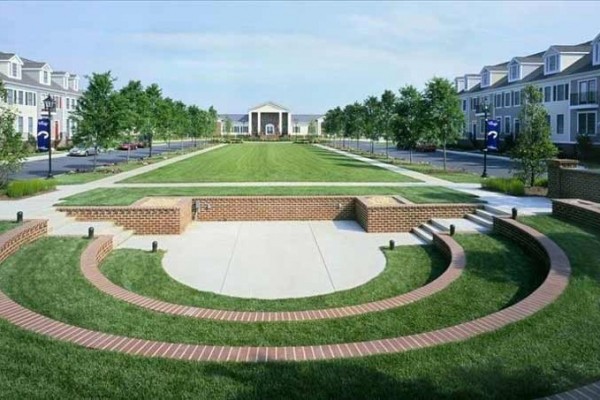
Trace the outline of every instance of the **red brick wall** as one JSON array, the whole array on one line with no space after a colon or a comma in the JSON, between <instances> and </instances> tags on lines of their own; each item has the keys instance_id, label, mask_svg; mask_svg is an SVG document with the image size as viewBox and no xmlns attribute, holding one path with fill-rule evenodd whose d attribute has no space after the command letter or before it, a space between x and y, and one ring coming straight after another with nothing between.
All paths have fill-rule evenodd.
<instances>
[{"instance_id":1,"label":"red brick wall","mask_svg":"<svg viewBox=\"0 0 600 400\"><path fill-rule=\"evenodd\" d=\"M174 207L144 207L140 206L122 207L99 207L95 206L81 207L58 207L59 211L66 212L68 216L73 217L81 221L95 221L104 220L111 221L118 225L122 226L126 229L131 230L140 235L149 234L180 234L184 231L186 226L191 222L191 199L187 198L182 198L180 202Z\"/></svg>"},{"instance_id":2,"label":"red brick wall","mask_svg":"<svg viewBox=\"0 0 600 400\"><path fill-rule=\"evenodd\" d=\"M461 218L481 207L481 205L475 204L402 204L391 206L377 206L367 205L361 198L357 198L356 205L356 210L357 220L366 232L408 232L413 228L427 222L433 218Z\"/></svg>"},{"instance_id":3,"label":"red brick wall","mask_svg":"<svg viewBox=\"0 0 600 400\"><path fill-rule=\"evenodd\" d=\"M531 254L540 260L543 260L548 267L550 264L549 256L541 240L546 237L540 233L520 223L509 218L502 218L494 217L493 224L493 231L514 241L526 249L528 254Z\"/></svg>"},{"instance_id":4,"label":"red brick wall","mask_svg":"<svg viewBox=\"0 0 600 400\"><path fill-rule=\"evenodd\" d=\"M195 219L203 221L260 221L283 220L355 220L354 204L355 198L350 196L255 196L249 197L201 197L193 199Z\"/></svg>"},{"instance_id":5,"label":"red brick wall","mask_svg":"<svg viewBox=\"0 0 600 400\"><path fill-rule=\"evenodd\" d=\"M596 206L592 203L586 201L576 200L552 200L552 214L558 217L569 221L573 221L580 224L595 228L600 230L600 205L596 204Z\"/></svg>"},{"instance_id":6,"label":"red brick wall","mask_svg":"<svg viewBox=\"0 0 600 400\"><path fill-rule=\"evenodd\" d=\"M553 198L577 198L596 202L600 202L600 173L587 170L574 169L578 164L576 160L561 160L557 159L548 161L548 197Z\"/></svg>"},{"instance_id":7,"label":"red brick wall","mask_svg":"<svg viewBox=\"0 0 600 400\"><path fill-rule=\"evenodd\" d=\"M47 234L47 220L32 220L30 221L26 221L20 225L15 224L16 228L10 230L1 235L0 236L0 263L18 250L23 245L30 243Z\"/></svg>"}]
</instances>

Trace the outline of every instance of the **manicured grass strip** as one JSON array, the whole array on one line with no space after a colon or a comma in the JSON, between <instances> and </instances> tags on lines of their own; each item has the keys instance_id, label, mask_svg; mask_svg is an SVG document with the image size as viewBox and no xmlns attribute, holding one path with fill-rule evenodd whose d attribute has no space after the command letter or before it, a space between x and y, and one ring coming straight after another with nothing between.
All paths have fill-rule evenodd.
<instances>
[{"instance_id":1,"label":"manicured grass strip","mask_svg":"<svg viewBox=\"0 0 600 400\"><path fill-rule=\"evenodd\" d=\"M15 221L0 221L0 234L12 229L18 226Z\"/></svg>"},{"instance_id":2,"label":"manicured grass strip","mask_svg":"<svg viewBox=\"0 0 600 400\"><path fill-rule=\"evenodd\" d=\"M231 145L172 164L144 174L129 178L123 182L136 183L149 183L214 182L292 182L296 181L309 182L410 182L414 179L338 154L310 145L304 145L281 143L270 144L262 143L247 143Z\"/></svg>"},{"instance_id":3,"label":"manicured grass strip","mask_svg":"<svg viewBox=\"0 0 600 400\"><path fill-rule=\"evenodd\" d=\"M0 355L2 398L102 398L127 399L166 398L257 399L274 398L299 399L454 399L533 399L560 392L598 380L600 376L600 338L597 332L600 325L600 232L587 231L547 216L538 216L523 220L549 236L570 255L573 273L569 287L555 303L526 320L489 334L464 342L393 355L310 363L207 364L135 357L107 352L89 350L26 332L0 320Z\"/></svg>"},{"instance_id":4,"label":"manicured grass strip","mask_svg":"<svg viewBox=\"0 0 600 400\"><path fill-rule=\"evenodd\" d=\"M61 199L60 205L69 206L125 206L130 205L146 196L291 196L314 195L400 195L415 203L471 203L478 202L478 197L444 187L433 187L429 186L417 187L356 187L350 186L346 187L302 186L289 187L285 186L275 186L273 187L185 187L175 188L171 187L157 188L98 188Z\"/></svg>"},{"instance_id":5,"label":"manicured grass strip","mask_svg":"<svg viewBox=\"0 0 600 400\"><path fill-rule=\"evenodd\" d=\"M341 343L392 337L431 330L471 320L491 313L524 297L536 287L543 275L530 265L534 262L514 244L494 237L474 235L459 237L459 242L465 247L468 262L466 272L445 290L421 301L399 308L347 318L317 321L244 324L194 319L150 312L120 301L96 290L81 274L79 268L79 256L87 241L83 239L49 237L25 247L5 262L0 269L0 287L9 297L26 307L52 318L75 325L105 332L142 338L174 342L211 344L275 346Z\"/></svg>"},{"instance_id":6,"label":"manicured grass strip","mask_svg":"<svg viewBox=\"0 0 600 400\"><path fill-rule=\"evenodd\" d=\"M243 299L195 290L172 279L162 268L162 253L153 253L139 250L125 249L113 251L101 266L101 271L114 283L136 293L171 303L217 309L227 309L241 311L291 311L330 308L365 303L392 297L415 289L438 277L447 268L447 262L433 246L405 246L392 251L384 250L387 261L385 271L367 283L356 288L325 295L293 299L277 300Z\"/></svg>"}]
</instances>

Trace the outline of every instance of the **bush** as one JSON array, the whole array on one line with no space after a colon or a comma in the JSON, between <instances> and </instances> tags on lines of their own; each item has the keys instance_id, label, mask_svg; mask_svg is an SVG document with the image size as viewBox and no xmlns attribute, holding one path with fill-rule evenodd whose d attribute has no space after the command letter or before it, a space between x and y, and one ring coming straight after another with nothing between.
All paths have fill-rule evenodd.
<instances>
[{"instance_id":1,"label":"bush","mask_svg":"<svg viewBox=\"0 0 600 400\"><path fill-rule=\"evenodd\" d=\"M525 189L524 184L521 180L514 178L490 178L482 181L482 188L489 190L503 193L516 196L521 196L525 194Z\"/></svg>"},{"instance_id":2,"label":"bush","mask_svg":"<svg viewBox=\"0 0 600 400\"><path fill-rule=\"evenodd\" d=\"M546 178L539 178L535 180L534 185L534 186L538 187L542 187L547 188L548 186L548 179Z\"/></svg>"},{"instance_id":3,"label":"bush","mask_svg":"<svg viewBox=\"0 0 600 400\"><path fill-rule=\"evenodd\" d=\"M47 191L55 189L56 185L55 180L32 179L34 180L19 180L10 182L7 187L6 192L7 196L12 198L16 198L21 197L32 195L37 193Z\"/></svg>"}]
</instances>

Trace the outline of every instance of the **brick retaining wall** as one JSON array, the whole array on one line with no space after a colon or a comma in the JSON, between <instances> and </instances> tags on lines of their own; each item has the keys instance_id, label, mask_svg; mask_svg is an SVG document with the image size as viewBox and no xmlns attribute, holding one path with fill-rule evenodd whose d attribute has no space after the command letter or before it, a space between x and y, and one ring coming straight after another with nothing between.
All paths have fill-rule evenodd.
<instances>
[{"instance_id":1,"label":"brick retaining wall","mask_svg":"<svg viewBox=\"0 0 600 400\"><path fill-rule=\"evenodd\" d=\"M560 218L590 227L595 228L600 230L600 204L577 199L556 199L552 201L552 214Z\"/></svg>"},{"instance_id":2,"label":"brick retaining wall","mask_svg":"<svg viewBox=\"0 0 600 400\"><path fill-rule=\"evenodd\" d=\"M15 224L15 228L8 231L1 235L0 236L0 262L2 262L24 245L30 243L47 234L48 229L47 224L47 220L33 220L27 221L20 225Z\"/></svg>"},{"instance_id":3,"label":"brick retaining wall","mask_svg":"<svg viewBox=\"0 0 600 400\"><path fill-rule=\"evenodd\" d=\"M191 222L191 200L188 198L182 198L173 206L158 206L150 207L144 206L142 201L138 202L132 206L117 207L107 206L65 207L57 207L58 211L66 212L68 216L73 217L81 221L97 221L104 220L111 221L118 225L122 226L126 229L131 230L140 235L151 234L180 234L184 231L186 226Z\"/></svg>"},{"instance_id":4,"label":"brick retaining wall","mask_svg":"<svg viewBox=\"0 0 600 400\"><path fill-rule=\"evenodd\" d=\"M356 203L356 210L357 220L366 232L409 232L413 228L427 222L433 218L462 218L467 214L472 213L477 209L483 206L476 204L403 204L380 206L368 205L364 197L358 197Z\"/></svg>"},{"instance_id":5,"label":"brick retaining wall","mask_svg":"<svg viewBox=\"0 0 600 400\"><path fill-rule=\"evenodd\" d=\"M230 197L199 197L192 200L194 208L195 219L202 221L263 221L286 220L355 220L354 196L349 196L232 196Z\"/></svg>"},{"instance_id":6,"label":"brick retaining wall","mask_svg":"<svg viewBox=\"0 0 600 400\"><path fill-rule=\"evenodd\" d=\"M600 202L600 172L579 169L575 169L579 163L575 160L568 160L556 159L548 161L548 197L553 198L574 198L587 200L596 202Z\"/></svg>"},{"instance_id":7,"label":"brick retaining wall","mask_svg":"<svg viewBox=\"0 0 600 400\"><path fill-rule=\"evenodd\" d=\"M516 242L522 247L526 249L528 254L532 255L536 258L543 261L546 265L550 265L550 259L547 257L552 257L554 255L548 253L548 247L544 241L550 241L546 237L525 225L521 224L514 220L509 218L504 218L494 217L493 224L493 231Z\"/></svg>"}]
</instances>

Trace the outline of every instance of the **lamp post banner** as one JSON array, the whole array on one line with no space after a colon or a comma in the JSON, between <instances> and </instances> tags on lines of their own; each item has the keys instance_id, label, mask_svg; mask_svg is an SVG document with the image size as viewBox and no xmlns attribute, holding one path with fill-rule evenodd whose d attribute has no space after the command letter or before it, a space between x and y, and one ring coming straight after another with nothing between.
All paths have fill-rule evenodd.
<instances>
[{"instance_id":1,"label":"lamp post banner","mask_svg":"<svg viewBox=\"0 0 600 400\"><path fill-rule=\"evenodd\" d=\"M43 151L47 151L50 146L50 122L48 118L38 118L37 133L37 146L39 150Z\"/></svg>"},{"instance_id":2,"label":"lamp post banner","mask_svg":"<svg viewBox=\"0 0 600 400\"><path fill-rule=\"evenodd\" d=\"M486 148L489 150L498 150L498 136L500 128L500 122L497 120L487 120L486 123Z\"/></svg>"}]
</instances>

